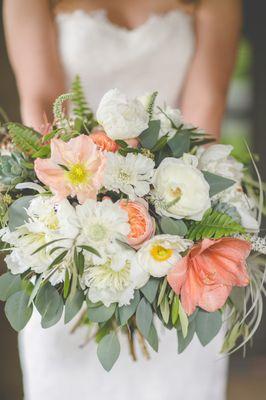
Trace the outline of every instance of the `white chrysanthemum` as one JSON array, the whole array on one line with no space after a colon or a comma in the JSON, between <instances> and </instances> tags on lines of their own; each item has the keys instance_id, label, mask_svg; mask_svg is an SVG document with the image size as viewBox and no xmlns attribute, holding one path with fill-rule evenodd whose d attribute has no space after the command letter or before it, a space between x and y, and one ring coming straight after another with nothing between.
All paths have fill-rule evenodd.
<instances>
[{"instance_id":1,"label":"white chrysanthemum","mask_svg":"<svg viewBox=\"0 0 266 400\"><path fill-rule=\"evenodd\" d=\"M211 205L209 193L209 186L202 173L197 167L197 158L186 154L182 158L178 159L172 158L165 158L158 167L154 175L153 180L154 190L153 194L156 210L159 214L178 219L186 218L198 221L201 220L205 212Z\"/></svg>"},{"instance_id":2,"label":"white chrysanthemum","mask_svg":"<svg viewBox=\"0 0 266 400\"><path fill-rule=\"evenodd\" d=\"M107 189L115 191L120 191L128 195L130 199L134 199L137 197L142 197L149 193L151 181L154 171L154 161L151 159L140 154L135 155L131 153L124 157L116 153L106 153L107 162L104 180L104 184Z\"/></svg>"},{"instance_id":3,"label":"white chrysanthemum","mask_svg":"<svg viewBox=\"0 0 266 400\"><path fill-rule=\"evenodd\" d=\"M215 174L240 182L243 176L243 164L237 161L232 157L230 155L233 149L232 145L215 144L205 149L201 147L198 151L199 167L201 170L208 171Z\"/></svg>"},{"instance_id":4,"label":"white chrysanthemum","mask_svg":"<svg viewBox=\"0 0 266 400\"><path fill-rule=\"evenodd\" d=\"M129 304L134 295L134 290L143 286L146 284L149 278L149 274L142 269L138 263L137 260L135 251L123 248L120 245L109 254L107 259L103 264L90 266L85 270L82 280L82 284L89 289L88 296L91 301L95 303L101 300L107 308L110 304L118 302L120 307L121 306Z\"/></svg>"},{"instance_id":5,"label":"white chrysanthemum","mask_svg":"<svg viewBox=\"0 0 266 400\"><path fill-rule=\"evenodd\" d=\"M129 139L138 137L144 130L148 128L149 116L141 102L137 99L129 99L117 89L112 89L104 95L99 105L96 115L98 121L103 127L108 136L114 140L119 139Z\"/></svg>"},{"instance_id":6,"label":"white chrysanthemum","mask_svg":"<svg viewBox=\"0 0 266 400\"><path fill-rule=\"evenodd\" d=\"M78 244L82 244L91 246L97 250L101 255L101 260L99 257L92 255L93 263L100 263L107 258L105 258L105 253L111 250L117 244L117 240L124 240L130 231L130 226L128 222L128 213L120 207L118 203L112 203L110 199L106 199L101 202L97 202L93 200L88 200L85 204L76 206L76 212L81 232L78 238Z\"/></svg>"},{"instance_id":7,"label":"white chrysanthemum","mask_svg":"<svg viewBox=\"0 0 266 400\"><path fill-rule=\"evenodd\" d=\"M187 250L187 249L193 245L193 242L178 236L174 235L163 234L155 236L144 244L138 252L137 254L138 262L144 270L145 270L155 277L162 277L166 275L169 271L182 257L180 254Z\"/></svg>"},{"instance_id":8,"label":"white chrysanthemum","mask_svg":"<svg viewBox=\"0 0 266 400\"><path fill-rule=\"evenodd\" d=\"M241 187L237 183L214 197L221 202L235 207L241 219L241 224L245 229L254 230L259 230L259 225L256 219L256 209L255 205L251 199L244 193Z\"/></svg>"}]
</instances>

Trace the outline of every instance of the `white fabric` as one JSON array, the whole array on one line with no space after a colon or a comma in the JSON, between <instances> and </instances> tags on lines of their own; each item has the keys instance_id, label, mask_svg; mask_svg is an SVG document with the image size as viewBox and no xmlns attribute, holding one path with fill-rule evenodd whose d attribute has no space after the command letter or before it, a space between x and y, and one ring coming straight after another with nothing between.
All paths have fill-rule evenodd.
<instances>
[{"instance_id":1,"label":"white fabric","mask_svg":"<svg viewBox=\"0 0 266 400\"><path fill-rule=\"evenodd\" d=\"M176 333L164 330L160 335L160 349L158 355L151 351L152 359L146 362L141 355L139 361L135 364L129 357L127 343L123 339L121 356L110 374L104 371L97 360L95 343L90 342L84 349L79 348L84 340L85 331L80 330L73 334L69 334L70 326L65 327L62 322L47 330L41 330L38 313L35 312L32 320L20 335L20 345L25 391L25 400L107 400L225 400L227 359L218 354L222 341L221 334L205 349L200 345L198 339L194 338L192 345L181 355L177 354ZM60 53L67 80L70 84L77 72L81 77L88 100L95 110L102 95L111 88L116 87L130 96L152 91L158 90L161 96L169 105L176 106L194 49L193 19L181 12L176 10L161 16L153 16L139 28L129 31L113 24L108 20L103 10L89 14L82 11L76 11L70 14L62 14L57 17Z\"/></svg>"}]
</instances>

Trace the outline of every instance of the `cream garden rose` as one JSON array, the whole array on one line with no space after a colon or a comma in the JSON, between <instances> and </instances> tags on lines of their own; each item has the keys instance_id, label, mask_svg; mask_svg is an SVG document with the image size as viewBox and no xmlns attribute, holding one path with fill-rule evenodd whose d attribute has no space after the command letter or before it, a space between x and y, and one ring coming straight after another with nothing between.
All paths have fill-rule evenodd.
<instances>
[{"instance_id":1,"label":"cream garden rose","mask_svg":"<svg viewBox=\"0 0 266 400\"><path fill-rule=\"evenodd\" d=\"M153 179L154 190L153 194L157 213L177 219L185 218L197 221L201 220L205 211L211 207L209 192L210 188L202 173L197 167L197 157L186 154L181 159L171 158L165 158L161 163L155 172Z\"/></svg>"},{"instance_id":2,"label":"cream garden rose","mask_svg":"<svg viewBox=\"0 0 266 400\"><path fill-rule=\"evenodd\" d=\"M112 89L104 95L99 105L96 116L99 123L104 129L108 136L113 140L120 139L124 140L138 137L144 130L148 128L149 116L142 103L137 99L129 99L117 89Z\"/></svg>"}]
</instances>

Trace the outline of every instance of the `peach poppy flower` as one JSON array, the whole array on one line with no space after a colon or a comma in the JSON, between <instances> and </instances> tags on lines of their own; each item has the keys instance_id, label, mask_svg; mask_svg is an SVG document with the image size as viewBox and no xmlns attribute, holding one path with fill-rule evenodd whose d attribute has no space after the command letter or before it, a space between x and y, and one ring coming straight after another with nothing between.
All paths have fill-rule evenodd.
<instances>
[{"instance_id":1,"label":"peach poppy flower","mask_svg":"<svg viewBox=\"0 0 266 400\"><path fill-rule=\"evenodd\" d=\"M246 260L251 250L251 244L244 240L233 238L224 238L217 240L205 239L200 243L194 246L187 255L180 260L168 274L168 282L176 294L181 295L181 303L186 313L190 315L194 312L197 306L209 312L213 312L221 308L225 303L234 285L235 286L247 286L249 283L249 277L246 268Z\"/></svg>"},{"instance_id":2,"label":"peach poppy flower","mask_svg":"<svg viewBox=\"0 0 266 400\"><path fill-rule=\"evenodd\" d=\"M35 159L34 168L38 179L50 188L52 192L56 195L56 199L59 201L69 196L77 196L78 201L82 203L89 199L95 199L99 190L102 186L103 174L105 163L105 156L97 147L89 137L84 134L72 139L68 143L58 139L51 140L51 158L47 159Z\"/></svg>"},{"instance_id":3,"label":"peach poppy flower","mask_svg":"<svg viewBox=\"0 0 266 400\"><path fill-rule=\"evenodd\" d=\"M152 237L155 231L155 226L154 219L150 215L148 211L148 205L144 202L121 200L119 205L128 213L128 217L131 230L128 236L128 244L136 249L140 248L143 243L148 240Z\"/></svg>"},{"instance_id":4,"label":"peach poppy flower","mask_svg":"<svg viewBox=\"0 0 266 400\"><path fill-rule=\"evenodd\" d=\"M90 134L90 137L95 144L97 145L100 150L104 151L115 152L117 151L119 147L115 141L108 137L104 131L97 130Z\"/></svg>"}]
</instances>

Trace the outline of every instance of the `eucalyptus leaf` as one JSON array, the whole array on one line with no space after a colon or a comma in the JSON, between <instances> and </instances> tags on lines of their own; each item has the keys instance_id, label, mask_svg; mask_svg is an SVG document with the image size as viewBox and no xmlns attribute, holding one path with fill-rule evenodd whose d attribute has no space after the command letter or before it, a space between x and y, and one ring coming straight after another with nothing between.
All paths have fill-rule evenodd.
<instances>
[{"instance_id":1,"label":"eucalyptus leaf","mask_svg":"<svg viewBox=\"0 0 266 400\"><path fill-rule=\"evenodd\" d=\"M181 236L185 236L188 230L186 224L181 220L175 220L171 218L167 217L162 217L160 221L160 225L163 232L163 233L168 234Z\"/></svg>"},{"instance_id":2,"label":"eucalyptus leaf","mask_svg":"<svg viewBox=\"0 0 266 400\"><path fill-rule=\"evenodd\" d=\"M160 282L160 280L155 278L151 277L145 286L144 286L140 289L141 291L144 295L147 300L151 303L153 303L156 297L156 296Z\"/></svg>"},{"instance_id":3,"label":"eucalyptus leaf","mask_svg":"<svg viewBox=\"0 0 266 400\"><path fill-rule=\"evenodd\" d=\"M158 352L159 342L157 331L153 323L151 325L149 334L147 338L147 341L152 348L155 352Z\"/></svg>"},{"instance_id":4,"label":"eucalyptus leaf","mask_svg":"<svg viewBox=\"0 0 266 400\"><path fill-rule=\"evenodd\" d=\"M41 324L43 328L48 328L56 324L60 319L62 315L63 310L63 306L64 306L62 297L59 294L55 287L48 283L40 289L37 296L35 300L35 305L42 318L41 320Z\"/></svg>"},{"instance_id":5,"label":"eucalyptus leaf","mask_svg":"<svg viewBox=\"0 0 266 400\"><path fill-rule=\"evenodd\" d=\"M153 316L153 314L151 306L144 296L140 302L137 308L136 315L136 323L138 328L145 338L148 338L152 322Z\"/></svg>"},{"instance_id":6,"label":"eucalyptus leaf","mask_svg":"<svg viewBox=\"0 0 266 400\"><path fill-rule=\"evenodd\" d=\"M179 299L179 318L181 326L182 334L185 339L188 333L188 327L189 323L188 318L186 314L180 301Z\"/></svg>"},{"instance_id":7,"label":"eucalyptus leaf","mask_svg":"<svg viewBox=\"0 0 266 400\"><path fill-rule=\"evenodd\" d=\"M152 149L154 147L158 140L160 128L160 121L158 120L153 120L149 122L149 127L144 131L143 131L139 137L140 142L143 147L148 149Z\"/></svg>"},{"instance_id":8,"label":"eucalyptus leaf","mask_svg":"<svg viewBox=\"0 0 266 400\"><path fill-rule=\"evenodd\" d=\"M210 186L210 197L212 197L217 194L221 192L235 184L236 182L230 179L222 177L222 176L211 173L207 171L203 171L203 173L204 177Z\"/></svg>"},{"instance_id":9,"label":"eucalyptus leaf","mask_svg":"<svg viewBox=\"0 0 266 400\"><path fill-rule=\"evenodd\" d=\"M116 303L112 303L109 307L102 305L98 307L88 309L88 317L91 321L99 323L108 321L112 317L115 312L116 308Z\"/></svg>"},{"instance_id":10,"label":"eucalyptus leaf","mask_svg":"<svg viewBox=\"0 0 266 400\"><path fill-rule=\"evenodd\" d=\"M84 300L84 295L83 291L79 290L78 289L72 299L69 296L67 299L65 305L65 311L64 320L65 324L69 322L77 315L81 308L83 304Z\"/></svg>"},{"instance_id":11,"label":"eucalyptus leaf","mask_svg":"<svg viewBox=\"0 0 266 400\"><path fill-rule=\"evenodd\" d=\"M188 331L186 337L184 337L182 332L181 330L177 330L178 342L178 352L179 354L183 352L188 346L191 342L194 336L196 325L194 319L190 324L189 322Z\"/></svg>"},{"instance_id":12,"label":"eucalyptus leaf","mask_svg":"<svg viewBox=\"0 0 266 400\"><path fill-rule=\"evenodd\" d=\"M5 313L11 325L17 332L22 330L26 325L30 319L32 315L33 309L32 305L28 306L29 298L28 294L24 291L20 291L15 293L7 299L5 306Z\"/></svg>"},{"instance_id":13,"label":"eucalyptus leaf","mask_svg":"<svg viewBox=\"0 0 266 400\"><path fill-rule=\"evenodd\" d=\"M173 138L168 141L168 144L172 151L174 157L178 158L182 156L184 153L188 153L190 148L190 132L184 131L182 132L177 132Z\"/></svg>"},{"instance_id":14,"label":"eucalyptus leaf","mask_svg":"<svg viewBox=\"0 0 266 400\"><path fill-rule=\"evenodd\" d=\"M201 309L200 308L195 319L196 327L196 332L199 339L202 345L205 346L217 335L221 328L222 324L222 318L221 313L220 311L212 312L207 312Z\"/></svg>"},{"instance_id":15,"label":"eucalyptus leaf","mask_svg":"<svg viewBox=\"0 0 266 400\"><path fill-rule=\"evenodd\" d=\"M138 305L140 301L140 294L138 290L136 290L134 296L135 297L131 300L129 305L125 305L121 307L118 308L119 321L121 325L122 326L126 324L129 319L133 316L136 311Z\"/></svg>"},{"instance_id":16,"label":"eucalyptus leaf","mask_svg":"<svg viewBox=\"0 0 266 400\"><path fill-rule=\"evenodd\" d=\"M14 275L10 273L12 272L7 272L1 276L0 279L0 299L1 301L5 301L12 295L17 292L21 290L21 279L19 275Z\"/></svg>"},{"instance_id":17,"label":"eucalyptus leaf","mask_svg":"<svg viewBox=\"0 0 266 400\"><path fill-rule=\"evenodd\" d=\"M102 365L104 369L108 372L110 371L117 360L119 356L120 352L120 345L119 341L115 332L112 332L102 338L98 345L97 352L97 354L98 358Z\"/></svg>"},{"instance_id":18,"label":"eucalyptus leaf","mask_svg":"<svg viewBox=\"0 0 266 400\"><path fill-rule=\"evenodd\" d=\"M160 309L163 319L163 321L166 323L164 324L168 324L170 315L170 308L167 296L164 296L164 297L160 305Z\"/></svg>"},{"instance_id":19,"label":"eucalyptus leaf","mask_svg":"<svg viewBox=\"0 0 266 400\"><path fill-rule=\"evenodd\" d=\"M29 207L31 201L33 200L34 196L23 196L13 202L10 206L8 210L8 226L11 232L13 231L20 226L25 224L28 220L27 208Z\"/></svg>"}]
</instances>

